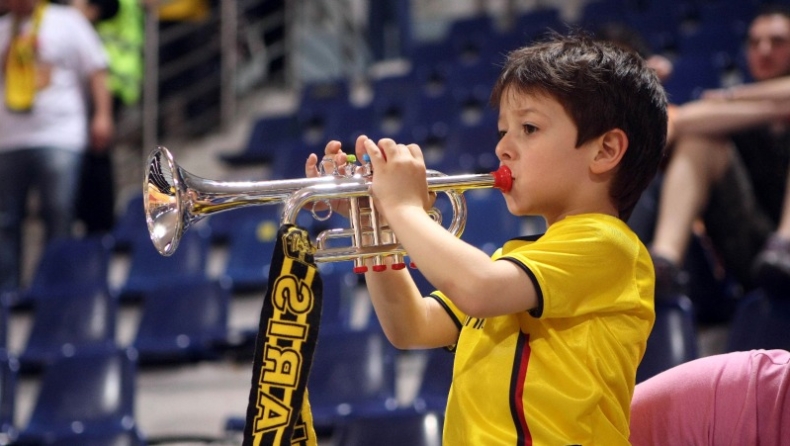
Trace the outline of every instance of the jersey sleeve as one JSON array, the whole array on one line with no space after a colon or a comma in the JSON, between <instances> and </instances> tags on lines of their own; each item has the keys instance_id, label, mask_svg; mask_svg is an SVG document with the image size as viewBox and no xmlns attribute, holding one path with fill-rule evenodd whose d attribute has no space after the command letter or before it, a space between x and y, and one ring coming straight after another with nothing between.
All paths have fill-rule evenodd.
<instances>
[{"instance_id":1,"label":"jersey sleeve","mask_svg":"<svg viewBox=\"0 0 790 446\"><path fill-rule=\"evenodd\" d=\"M653 285L653 274L649 259L639 255L640 243L626 232L600 225L568 225L561 230L547 233L537 241L507 253L501 259L511 261L522 266L528 273L542 295L542 301L537 309L530 313L536 317L573 317L591 313L628 310L640 305L639 296L644 296Z\"/></svg>"}]
</instances>

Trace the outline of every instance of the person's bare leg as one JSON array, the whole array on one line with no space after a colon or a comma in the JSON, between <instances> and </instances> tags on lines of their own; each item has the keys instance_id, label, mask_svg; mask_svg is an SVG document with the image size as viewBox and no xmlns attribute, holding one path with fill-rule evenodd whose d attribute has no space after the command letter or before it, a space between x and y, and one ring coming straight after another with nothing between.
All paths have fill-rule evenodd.
<instances>
[{"instance_id":1,"label":"person's bare leg","mask_svg":"<svg viewBox=\"0 0 790 446\"><path fill-rule=\"evenodd\" d=\"M688 136L678 140L666 171L660 199L657 226L651 250L655 255L663 257L678 266L681 264L690 240L692 225L706 205L712 185L723 176L731 160L729 143L724 139L696 136Z\"/></svg>"}]
</instances>

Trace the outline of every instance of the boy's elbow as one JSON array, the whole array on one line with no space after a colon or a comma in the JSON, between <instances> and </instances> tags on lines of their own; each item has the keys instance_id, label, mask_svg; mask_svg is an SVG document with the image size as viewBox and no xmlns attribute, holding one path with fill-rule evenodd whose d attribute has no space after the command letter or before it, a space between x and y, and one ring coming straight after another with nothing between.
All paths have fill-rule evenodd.
<instances>
[{"instance_id":1,"label":"boy's elbow","mask_svg":"<svg viewBox=\"0 0 790 446\"><path fill-rule=\"evenodd\" d=\"M399 350L409 350L414 348L411 342L409 342L405 339L397 337L392 337L387 334L387 338L392 346Z\"/></svg>"},{"instance_id":2,"label":"boy's elbow","mask_svg":"<svg viewBox=\"0 0 790 446\"><path fill-rule=\"evenodd\" d=\"M399 350L408 350L419 349L424 348L423 344L419 342L416 338L408 333L403 332L397 333L390 333L385 330L385 336L392 346Z\"/></svg>"},{"instance_id":3,"label":"boy's elbow","mask_svg":"<svg viewBox=\"0 0 790 446\"><path fill-rule=\"evenodd\" d=\"M487 302L488 291L473 286L465 287L461 286L447 294L461 312L468 316L478 318L490 317Z\"/></svg>"}]
</instances>

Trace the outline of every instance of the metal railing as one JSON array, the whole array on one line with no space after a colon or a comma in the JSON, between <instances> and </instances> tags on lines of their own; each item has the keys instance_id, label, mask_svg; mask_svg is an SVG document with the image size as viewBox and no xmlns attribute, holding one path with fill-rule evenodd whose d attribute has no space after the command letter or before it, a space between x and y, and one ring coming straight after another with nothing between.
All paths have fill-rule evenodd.
<instances>
[{"instance_id":1,"label":"metal railing","mask_svg":"<svg viewBox=\"0 0 790 446\"><path fill-rule=\"evenodd\" d=\"M267 11L262 0L221 0L206 20L194 22L188 21L162 26L155 9L150 8L146 11L145 30L145 71L140 123L143 147L154 147L161 138L177 136L191 137L225 128L235 120L238 98L267 78L270 61L283 58L288 51L285 32L281 39L266 42L264 38L272 29L281 28L287 31L285 7ZM243 82L239 73L246 73Z\"/></svg>"}]
</instances>

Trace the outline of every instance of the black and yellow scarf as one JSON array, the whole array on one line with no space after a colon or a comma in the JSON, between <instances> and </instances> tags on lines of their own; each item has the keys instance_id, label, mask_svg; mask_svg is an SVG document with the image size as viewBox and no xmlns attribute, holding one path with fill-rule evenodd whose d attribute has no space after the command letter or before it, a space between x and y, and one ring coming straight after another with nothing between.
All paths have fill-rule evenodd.
<instances>
[{"instance_id":1,"label":"black and yellow scarf","mask_svg":"<svg viewBox=\"0 0 790 446\"><path fill-rule=\"evenodd\" d=\"M313 256L315 250L306 230L292 225L283 225L279 230L271 265L267 292L262 308L254 356L253 373L246 417L243 446L282 445L316 446L317 442L306 387L318 335L319 324L321 316L322 284Z\"/></svg>"}]
</instances>

